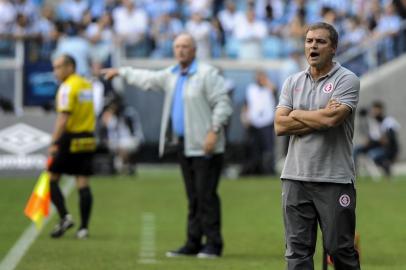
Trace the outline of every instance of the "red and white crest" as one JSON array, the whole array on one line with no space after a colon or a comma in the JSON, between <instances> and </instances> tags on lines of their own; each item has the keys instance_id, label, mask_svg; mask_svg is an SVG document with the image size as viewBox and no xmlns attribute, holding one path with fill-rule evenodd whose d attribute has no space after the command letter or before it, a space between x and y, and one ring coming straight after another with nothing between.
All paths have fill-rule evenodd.
<instances>
[{"instance_id":1,"label":"red and white crest","mask_svg":"<svg viewBox=\"0 0 406 270\"><path fill-rule=\"evenodd\" d=\"M339 202L342 207L346 207L350 205L351 201L349 195L345 194L343 195L341 195L339 199Z\"/></svg>"},{"instance_id":2,"label":"red and white crest","mask_svg":"<svg viewBox=\"0 0 406 270\"><path fill-rule=\"evenodd\" d=\"M331 93L334 89L333 84L331 83L327 83L323 88L323 92L326 93Z\"/></svg>"}]
</instances>

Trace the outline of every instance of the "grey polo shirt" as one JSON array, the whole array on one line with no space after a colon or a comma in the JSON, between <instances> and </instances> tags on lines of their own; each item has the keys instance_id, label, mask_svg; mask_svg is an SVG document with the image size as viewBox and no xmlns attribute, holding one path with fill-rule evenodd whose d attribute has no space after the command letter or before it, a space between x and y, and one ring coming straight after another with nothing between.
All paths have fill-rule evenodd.
<instances>
[{"instance_id":1,"label":"grey polo shirt","mask_svg":"<svg viewBox=\"0 0 406 270\"><path fill-rule=\"evenodd\" d=\"M355 179L355 175L354 164L352 155L353 147L352 138L353 140L355 110L359 99L360 80L356 75L336 62L334 66L330 72L316 81L313 80L310 74L310 67L306 70L290 76L285 82L280 97L278 107L284 107L294 110L298 109L303 110L315 110L324 108L327 104L329 100L333 98L350 107L353 112L345 120L342 124L336 127L321 131L316 131L306 135L294 135L290 136L289 148L281 178L286 179L317 182L350 183Z\"/></svg>"}]
</instances>

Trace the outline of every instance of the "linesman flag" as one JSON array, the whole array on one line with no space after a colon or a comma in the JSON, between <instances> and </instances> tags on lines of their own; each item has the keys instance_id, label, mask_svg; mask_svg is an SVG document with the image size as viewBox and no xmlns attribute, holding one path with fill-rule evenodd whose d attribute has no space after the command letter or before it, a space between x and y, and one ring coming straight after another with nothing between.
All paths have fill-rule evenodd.
<instances>
[{"instance_id":1,"label":"linesman flag","mask_svg":"<svg viewBox=\"0 0 406 270\"><path fill-rule=\"evenodd\" d=\"M36 226L38 230L42 227L44 217L48 216L50 207L50 177L47 171L43 171L39 177L33 191L25 208L24 212L26 216L36 223Z\"/></svg>"}]
</instances>

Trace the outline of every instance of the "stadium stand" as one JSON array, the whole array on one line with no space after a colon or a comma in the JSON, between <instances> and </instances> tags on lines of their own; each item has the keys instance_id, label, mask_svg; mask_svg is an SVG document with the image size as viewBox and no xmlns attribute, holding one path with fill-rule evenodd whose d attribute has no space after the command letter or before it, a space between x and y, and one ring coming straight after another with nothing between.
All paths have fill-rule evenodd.
<instances>
[{"instance_id":1,"label":"stadium stand","mask_svg":"<svg viewBox=\"0 0 406 270\"><path fill-rule=\"evenodd\" d=\"M0 84L0 97L12 103L15 113L20 114L29 106L51 108L56 87L51 71L50 59L62 45L73 39L77 41L80 34L80 50L89 52L78 61L88 66L87 73L95 65L107 67L128 64L159 68L165 66L171 55L171 42L176 34L189 29L195 34L209 32L204 41L206 49L202 57L221 68L226 76L235 82L236 88L232 95L236 116L241 109L243 93L258 65L267 70L268 74L279 87L298 63L290 56L301 54L303 45L302 40L307 24L322 20L332 23L340 32L341 43L337 57L338 61L359 75L370 72L390 61L398 59L406 50L406 0L348 0L342 1L320 0L267 0L205 1L183 0L62 0L58 1L0 0L0 13L8 15L0 17ZM134 93L125 87L123 91L128 104L136 107L141 116L145 115L147 119L141 118L147 144L157 142L157 125L160 116L158 108L156 114L143 113L163 98L155 94ZM267 32L256 43L255 38L238 34L235 26L247 24L247 14ZM231 119L231 143L239 143L242 139L242 129L237 116ZM241 61L242 50L247 44L255 44L257 61ZM192 17L198 15L205 24L190 26ZM382 95L376 91L363 91L364 95ZM125 31L131 31L137 34L124 38Z\"/></svg>"}]
</instances>

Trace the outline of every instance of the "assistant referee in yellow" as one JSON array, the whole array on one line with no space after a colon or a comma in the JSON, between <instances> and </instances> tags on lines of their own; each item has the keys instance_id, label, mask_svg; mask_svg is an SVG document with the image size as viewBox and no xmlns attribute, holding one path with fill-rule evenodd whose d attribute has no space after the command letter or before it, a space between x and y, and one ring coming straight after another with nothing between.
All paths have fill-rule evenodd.
<instances>
[{"instance_id":1,"label":"assistant referee in yellow","mask_svg":"<svg viewBox=\"0 0 406 270\"><path fill-rule=\"evenodd\" d=\"M79 204L81 219L81 224L76 234L76 238L83 239L88 237L88 224L92 206L92 195L89 184L89 177L92 173L92 156L95 150L96 144L94 136L95 122L95 117L93 105L93 95L91 83L84 78L75 73L76 65L74 58L68 55L62 55L53 60L53 68L55 76L61 83L56 96L56 102L57 116L52 137L52 143L48 151L50 157L48 167L50 174L51 182L50 186L51 194L51 199L57 210L60 217L60 221L55 227L51 234L52 238L59 238L70 228L74 226L73 220L66 207L64 198L58 184L62 174L68 174L76 176L76 182L79 193Z\"/></svg>"}]
</instances>

